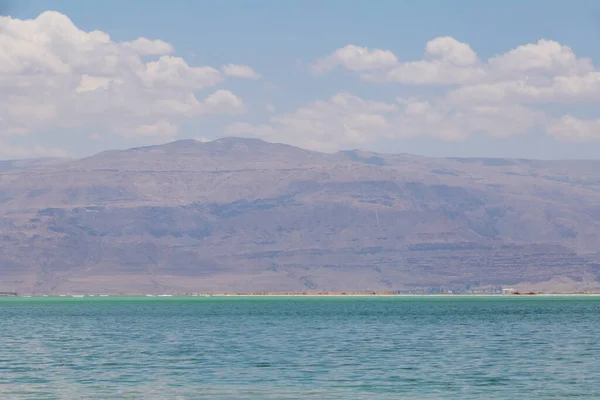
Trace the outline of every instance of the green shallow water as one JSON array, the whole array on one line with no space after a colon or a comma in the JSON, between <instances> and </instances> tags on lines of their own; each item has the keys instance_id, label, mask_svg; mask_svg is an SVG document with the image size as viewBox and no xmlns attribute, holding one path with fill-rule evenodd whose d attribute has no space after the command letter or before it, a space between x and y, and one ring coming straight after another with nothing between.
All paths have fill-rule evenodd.
<instances>
[{"instance_id":1,"label":"green shallow water","mask_svg":"<svg viewBox=\"0 0 600 400\"><path fill-rule=\"evenodd\" d=\"M146 298L95 297L91 298L0 298L0 399L312 399L567 399L600 399L600 297L482 297L246 298L242 297Z\"/></svg>"}]
</instances>

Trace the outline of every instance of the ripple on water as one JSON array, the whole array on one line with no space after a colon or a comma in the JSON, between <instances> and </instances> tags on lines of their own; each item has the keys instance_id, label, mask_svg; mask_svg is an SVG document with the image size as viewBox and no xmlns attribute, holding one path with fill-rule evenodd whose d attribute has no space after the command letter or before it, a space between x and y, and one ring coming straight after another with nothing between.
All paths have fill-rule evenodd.
<instances>
[{"instance_id":1,"label":"ripple on water","mask_svg":"<svg viewBox=\"0 0 600 400\"><path fill-rule=\"evenodd\" d=\"M577 397L591 399L600 397L600 345L597 333L600 329L600 298L541 299L461 298L430 299L425 298L279 299L139 299L128 301L101 298L60 300L46 299L0 300L0 333L2 340L0 355L0 397L4 400L23 399L56 400L80 398L123 399L404 399L504 399L512 397L546 399Z\"/></svg>"}]
</instances>

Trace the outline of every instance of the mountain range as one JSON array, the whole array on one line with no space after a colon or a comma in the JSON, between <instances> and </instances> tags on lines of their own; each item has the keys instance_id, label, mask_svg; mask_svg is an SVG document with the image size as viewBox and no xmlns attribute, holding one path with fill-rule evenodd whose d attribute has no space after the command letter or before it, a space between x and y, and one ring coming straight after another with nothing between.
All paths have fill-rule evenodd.
<instances>
[{"instance_id":1,"label":"mountain range","mask_svg":"<svg viewBox=\"0 0 600 400\"><path fill-rule=\"evenodd\" d=\"M433 158L404 154L380 154L356 150L327 154L254 139L225 138L205 143L189 140L119 151L106 151L84 159L0 161L0 291L17 291L21 293L139 293L249 291L343 291L374 290L424 291L439 288L455 290L509 286L526 290L571 291L600 289L600 160L550 161L496 158Z\"/></svg>"}]
</instances>

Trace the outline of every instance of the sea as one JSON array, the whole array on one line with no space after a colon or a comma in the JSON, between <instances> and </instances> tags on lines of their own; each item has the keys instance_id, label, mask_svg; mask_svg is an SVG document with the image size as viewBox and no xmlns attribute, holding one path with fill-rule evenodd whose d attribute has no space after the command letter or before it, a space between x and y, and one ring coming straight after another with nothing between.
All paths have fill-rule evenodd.
<instances>
[{"instance_id":1,"label":"sea","mask_svg":"<svg viewBox=\"0 0 600 400\"><path fill-rule=\"evenodd\" d=\"M366 297L64 297L0 298L0 400L109 399L510 399L600 399L600 296L430 296Z\"/></svg>"}]
</instances>

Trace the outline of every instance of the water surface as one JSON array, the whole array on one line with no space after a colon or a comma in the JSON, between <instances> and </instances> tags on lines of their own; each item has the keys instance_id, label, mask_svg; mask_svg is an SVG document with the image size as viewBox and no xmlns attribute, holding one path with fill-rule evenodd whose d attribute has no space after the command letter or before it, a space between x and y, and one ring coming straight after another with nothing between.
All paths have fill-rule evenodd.
<instances>
[{"instance_id":1,"label":"water surface","mask_svg":"<svg viewBox=\"0 0 600 400\"><path fill-rule=\"evenodd\" d=\"M600 297L465 297L231 298L123 298L111 297L77 298L41 298L0 298L0 398L7 400L20 399L352 399L506 399L518 397L532 399L600 399Z\"/></svg>"}]
</instances>

